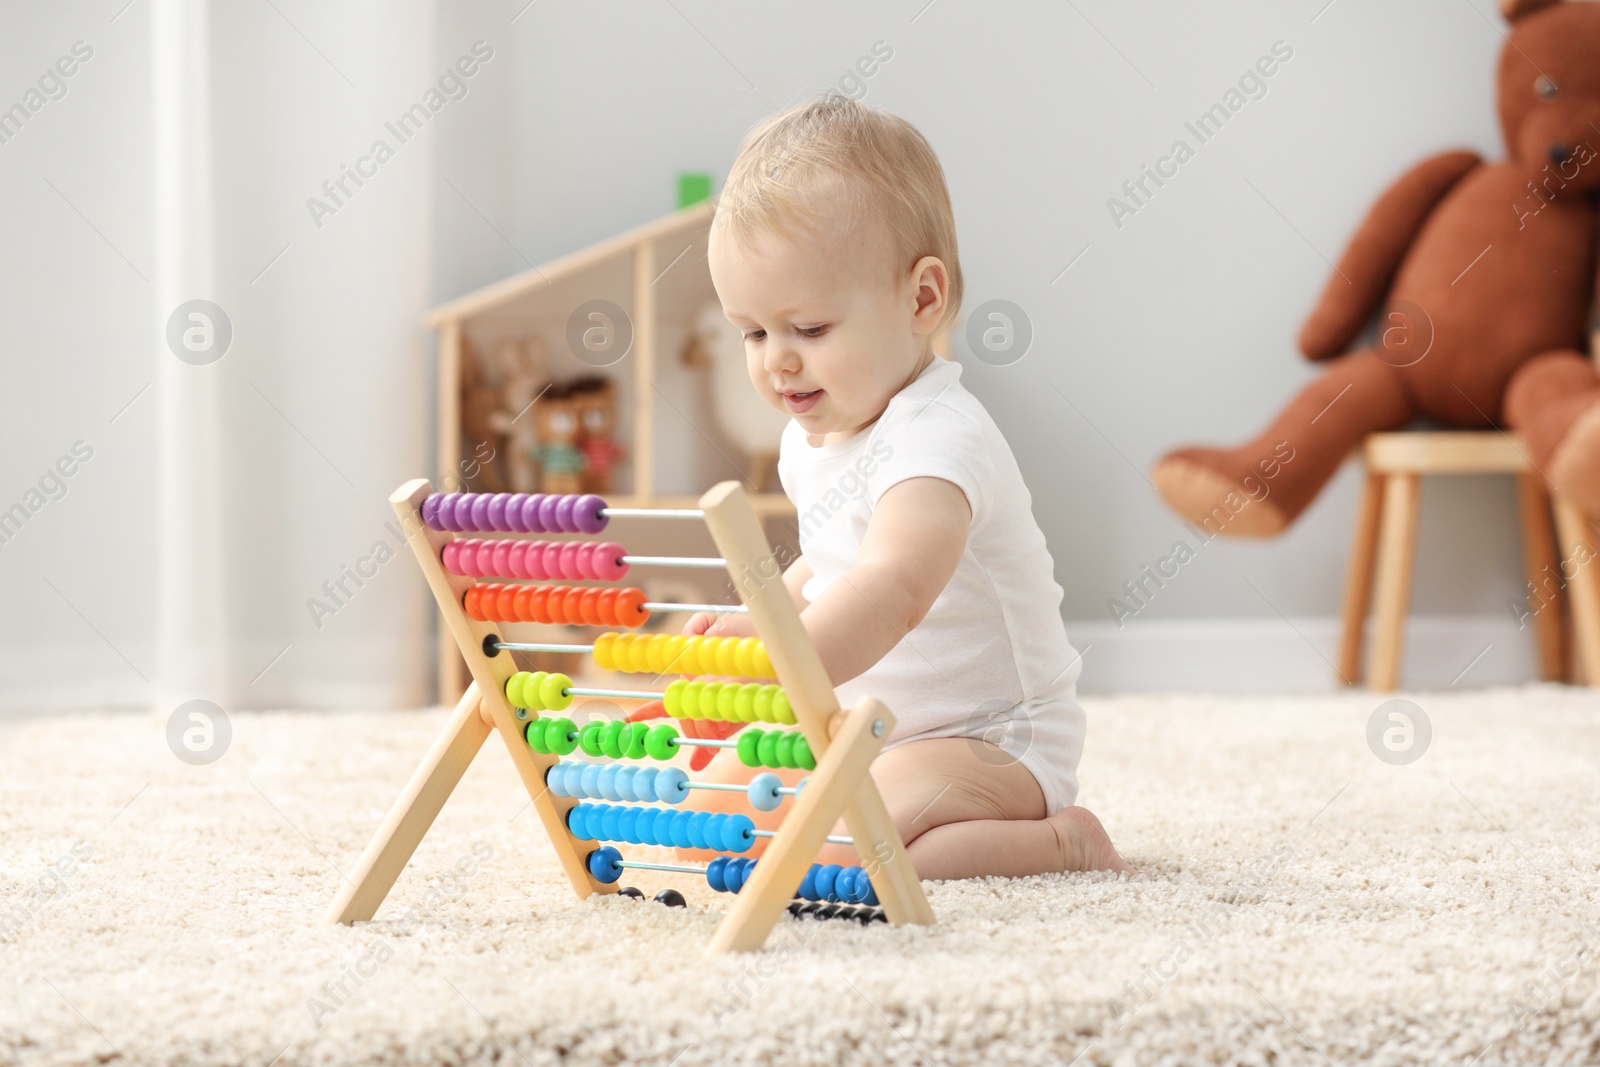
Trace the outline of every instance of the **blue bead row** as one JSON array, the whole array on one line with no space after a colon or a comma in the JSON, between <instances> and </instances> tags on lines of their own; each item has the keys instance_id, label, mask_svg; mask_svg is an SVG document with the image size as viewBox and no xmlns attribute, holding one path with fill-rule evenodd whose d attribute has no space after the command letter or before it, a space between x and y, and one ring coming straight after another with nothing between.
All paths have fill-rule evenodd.
<instances>
[{"instance_id":1,"label":"blue bead row","mask_svg":"<svg viewBox=\"0 0 1600 1067\"><path fill-rule=\"evenodd\" d=\"M753 821L746 815L645 807L580 803L570 810L567 821L568 828L575 837L586 840L624 841L630 843L724 850L734 852L746 852L755 839Z\"/></svg>"},{"instance_id":2,"label":"blue bead row","mask_svg":"<svg viewBox=\"0 0 1600 1067\"><path fill-rule=\"evenodd\" d=\"M859 866L822 865L812 864L795 895L797 899L877 906L878 901L865 870ZM757 861L748 857L720 856L710 862L705 871L708 886L715 891L737 894L752 875ZM590 852L585 862L589 873L599 881L607 884L617 882L623 871L620 851L607 846ZM683 813L665 813L672 817Z\"/></svg>"},{"instance_id":3,"label":"blue bead row","mask_svg":"<svg viewBox=\"0 0 1600 1067\"><path fill-rule=\"evenodd\" d=\"M707 885L716 892L727 892L737 894L752 874L757 861L751 858L722 856L711 861L706 870Z\"/></svg>"},{"instance_id":4,"label":"blue bead row","mask_svg":"<svg viewBox=\"0 0 1600 1067\"><path fill-rule=\"evenodd\" d=\"M878 901L865 870L858 866L822 865L812 864L794 896L809 900L876 905ZM708 886L718 892L738 893L752 875L756 859L723 856L711 861L706 870Z\"/></svg>"},{"instance_id":5,"label":"blue bead row","mask_svg":"<svg viewBox=\"0 0 1600 1067\"><path fill-rule=\"evenodd\" d=\"M796 892L796 896L809 900L874 905L879 903L865 869L858 866L822 865L812 864Z\"/></svg>"},{"instance_id":6,"label":"blue bead row","mask_svg":"<svg viewBox=\"0 0 1600 1067\"><path fill-rule=\"evenodd\" d=\"M552 793L558 796L631 802L662 802L677 805L689 795L687 774L680 768L591 763L582 761L561 761L552 765L546 776L546 784Z\"/></svg>"},{"instance_id":7,"label":"blue bead row","mask_svg":"<svg viewBox=\"0 0 1600 1067\"><path fill-rule=\"evenodd\" d=\"M619 851L609 846L605 846L589 853L586 860L586 866L589 872L597 881L608 884L618 881L624 869L620 864L621 856Z\"/></svg>"}]
</instances>

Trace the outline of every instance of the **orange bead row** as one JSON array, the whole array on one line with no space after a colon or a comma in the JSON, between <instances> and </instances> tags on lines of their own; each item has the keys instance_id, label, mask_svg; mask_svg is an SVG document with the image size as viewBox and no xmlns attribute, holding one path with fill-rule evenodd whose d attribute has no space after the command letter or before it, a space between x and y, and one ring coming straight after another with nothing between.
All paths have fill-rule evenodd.
<instances>
[{"instance_id":1,"label":"orange bead row","mask_svg":"<svg viewBox=\"0 0 1600 1067\"><path fill-rule=\"evenodd\" d=\"M483 621L605 626L640 627L648 620L649 612L642 607L647 598L641 589L632 588L476 583L464 594L463 606L470 618Z\"/></svg>"}]
</instances>

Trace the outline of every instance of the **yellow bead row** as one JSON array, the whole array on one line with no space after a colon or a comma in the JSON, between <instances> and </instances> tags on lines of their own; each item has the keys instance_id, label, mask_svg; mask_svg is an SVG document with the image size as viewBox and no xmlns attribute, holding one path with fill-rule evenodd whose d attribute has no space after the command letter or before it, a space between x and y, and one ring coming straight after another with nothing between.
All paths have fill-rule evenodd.
<instances>
[{"instance_id":1,"label":"yellow bead row","mask_svg":"<svg viewBox=\"0 0 1600 1067\"><path fill-rule=\"evenodd\" d=\"M677 679L666 688L663 704L669 715L676 718L697 718L733 721L795 724L796 718L783 690L778 685Z\"/></svg>"},{"instance_id":2,"label":"yellow bead row","mask_svg":"<svg viewBox=\"0 0 1600 1067\"><path fill-rule=\"evenodd\" d=\"M605 632L597 636L592 646L596 665L603 669L637 673L670 674L709 674L753 678L776 677L775 672L761 640L754 637L726 637Z\"/></svg>"}]
</instances>

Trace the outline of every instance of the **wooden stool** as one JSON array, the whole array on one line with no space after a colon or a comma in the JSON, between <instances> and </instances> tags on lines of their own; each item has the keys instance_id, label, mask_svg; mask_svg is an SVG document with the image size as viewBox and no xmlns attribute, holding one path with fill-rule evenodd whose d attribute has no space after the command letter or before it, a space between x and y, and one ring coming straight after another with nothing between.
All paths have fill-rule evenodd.
<instances>
[{"instance_id":1,"label":"wooden stool","mask_svg":"<svg viewBox=\"0 0 1600 1067\"><path fill-rule=\"evenodd\" d=\"M1531 618L1538 642L1541 679L1556 682L1566 677L1566 637L1562 602L1570 597L1576 663L1588 684L1600 684L1600 556L1584 515L1568 501L1550 496L1544 477L1533 468L1518 437L1494 431L1382 432L1367 436L1362 452L1368 470L1344 592L1338 673L1347 685L1361 680L1363 633L1376 575L1376 619L1369 687L1380 692L1398 688L1404 625L1411 591L1421 475L1504 472L1516 475L1526 574L1536 589L1548 587L1547 570L1557 576L1558 588L1546 588L1549 598ZM1551 518L1552 506L1560 538L1562 564L1557 560Z\"/></svg>"}]
</instances>

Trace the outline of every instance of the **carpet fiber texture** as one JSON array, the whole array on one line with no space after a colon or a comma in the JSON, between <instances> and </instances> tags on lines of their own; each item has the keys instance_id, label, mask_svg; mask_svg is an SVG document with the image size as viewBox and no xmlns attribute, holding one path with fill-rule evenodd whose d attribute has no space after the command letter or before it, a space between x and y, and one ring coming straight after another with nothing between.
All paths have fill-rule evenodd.
<instances>
[{"instance_id":1,"label":"carpet fiber texture","mask_svg":"<svg viewBox=\"0 0 1600 1067\"><path fill-rule=\"evenodd\" d=\"M1406 745L1404 724L1380 716L1377 741L1367 740L1377 696L1223 699L1171 696L1085 699L1091 724L1080 799L1100 816L1139 877L1080 874L926 884L940 923L914 929L784 920L761 955L701 959L726 898L674 875L630 878L647 891L678 885L691 905L680 910L616 897L573 900L498 739L492 737L374 922L352 928L320 926L321 914L447 714L443 712L232 715L229 749L212 765L189 766L168 749L166 719L139 714L38 718L0 728L0 1064L473 1064L1060 1063L1095 1064L1594 1063L1600 1060L1600 697L1580 689L1534 688L1410 696L1431 724L1409 738L1415 761L1397 765L1374 754Z\"/></svg>"}]
</instances>

